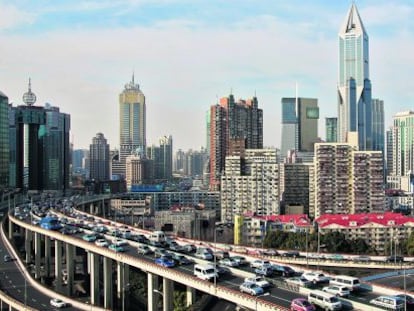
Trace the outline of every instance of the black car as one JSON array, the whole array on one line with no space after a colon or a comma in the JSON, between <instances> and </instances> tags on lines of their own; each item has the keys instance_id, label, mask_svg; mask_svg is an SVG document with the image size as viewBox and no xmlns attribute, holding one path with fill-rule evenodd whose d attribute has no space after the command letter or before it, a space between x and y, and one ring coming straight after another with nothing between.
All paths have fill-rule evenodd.
<instances>
[{"instance_id":1,"label":"black car","mask_svg":"<svg viewBox=\"0 0 414 311\"><path fill-rule=\"evenodd\" d=\"M386 258L386 262L391 263L397 262L400 263L404 261L404 257L400 256L390 256Z\"/></svg>"},{"instance_id":2,"label":"black car","mask_svg":"<svg viewBox=\"0 0 414 311\"><path fill-rule=\"evenodd\" d=\"M300 257L300 253L297 251L288 251L284 253L283 252L282 257L294 257L292 258Z\"/></svg>"}]
</instances>

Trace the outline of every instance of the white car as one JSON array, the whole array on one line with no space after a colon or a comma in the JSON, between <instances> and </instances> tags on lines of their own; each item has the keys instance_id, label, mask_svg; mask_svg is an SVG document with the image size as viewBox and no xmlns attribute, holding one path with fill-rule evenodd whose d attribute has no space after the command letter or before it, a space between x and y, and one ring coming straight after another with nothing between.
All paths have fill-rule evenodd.
<instances>
[{"instance_id":1,"label":"white car","mask_svg":"<svg viewBox=\"0 0 414 311\"><path fill-rule=\"evenodd\" d=\"M257 259L259 260L255 260L250 263L250 267L253 268L259 268L266 267L266 268L271 266L270 262L266 260L261 260Z\"/></svg>"},{"instance_id":2,"label":"white car","mask_svg":"<svg viewBox=\"0 0 414 311\"><path fill-rule=\"evenodd\" d=\"M117 239L113 240L112 244L116 245L117 246L124 246L128 245L128 242L126 240L122 239Z\"/></svg>"},{"instance_id":3,"label":"white car","mask_svg":"<svg viewBox=\"0 0 414 311\"><path fill-rule=\"evenodd\" d=\"M244 280L245 282L254 283L260 287L265 288L267 288L271 286L270 282L269 282L263 277L258 276L254 277L246 278Z\"/></svg>"},{"instance_id":4,"label":"white car","mask_svg":"<svg viewBox=\"0 0 414 311\"><path fill-rule=\"evenodd\" d=\"M233 267L237 267L239 266L238 262L237 262L234 260L230 258L224 258L220 260L219 263L221 265Z\"/></svg>"},{"instance_id":5,"label":"white car","mask_svg":"<svg viewBox=\"0 0 414 311\"><path fill-rule=\"evenodd\" d=\"M104 239L99 239L95 241L95 243L97 246L106 247L110 244Z\"/></svg>"},{"instance_id":6,"label":"white car","mask_svg":"<svg viewBox=\"0 0 414 311\"><path fill-rule=\"evenodd\" d=\"M316 284L317 283L322 283L329 282L329 280L330 278L320 272L304 272L301 277L302 277L311 282Z\"/></svg>"},{"instance_id":7,"label":"white car","mask_svg":"<svg viewBox=\"0 0 414 311\"><path fill-rule=\"evenodd\" d=\"M304 287L308 287L313 283L302 277L291 277L291 278L284 279L286 283L291 284L298 285Z\"/></svg>"},{"instance_id":8,"label":"white car","mask_svg":"<svg viewBox=\"0 0 414 311\"><path fill-rule=\"evenodd\" d=\"M348 297L350 294L350 290L346 286L330 285L332 286L327 286L323 287L322 291L327 292L333 294L340 297Z\"/></svg>"},{"instance_id":9,"label":"white car","mask_svg":"<svg viewBox=\"0 0 414 311\"><path fill-rule=\"evenodd\" d=\"M264 292L263 288L262 288L254 283L246 282L242 283L239 288L242 293L247 293L251 295L256 296L263 294Z\"/></svg>"},{"instance_id":10,"label":"white car","mask_svg":"<svg viewBox=\"0 0 414 311\"><path fill-rule=\"evenodd\" d=\"M59 299L55 298L54 298L50 300L51 307L52 306L56 308L63 308L67 306L67 304L63 301Z\"/></svg>"}]
</instances>

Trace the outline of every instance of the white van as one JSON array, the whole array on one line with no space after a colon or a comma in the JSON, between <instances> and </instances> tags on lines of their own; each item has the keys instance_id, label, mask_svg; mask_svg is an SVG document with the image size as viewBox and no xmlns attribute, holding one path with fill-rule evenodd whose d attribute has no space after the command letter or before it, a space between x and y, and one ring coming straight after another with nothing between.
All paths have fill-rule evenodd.
<instances>
[{"instance_id":1,"label":"white van","mask_svg":"<svg viewBox=\"0 0 414 311\"><path fill-rule=\"evenodd\" d=\"M207 265L197 264L194 267L194 275L199 278L204 280L211 281L215 279L213 278L218 278L218 275L215 268L211 265Z\"/></svg>"},{"instance_id":2,"label":"white van","mask_svg":"<svg viewBox=\"0 0 414 311\"><path fill-rule=\"evenodd\" d=\"M335 295L324 292L320 290L313 290L309 292L308 297L308 301L313 304L325 310L331 310L329 311L339 310L343 307L341 302Z\"/></svg>"},{"instance_id":3,"label":"white van","mask_svg":"<svg viewBox=\"0 0 414 311\"><path fill-rule=\"evenodd\" d=\"M330 285L336 285L345 286L349 288L349 290L354 291L356 291L360 289L361 284L359 279L358 278L344 275L338 275L336 276L332 276L329 282Z\"/></svg>"},{"instance_id":4,"label":"white van","mask_svg":"<svg viewBox=\"0 0 414 311\"><path fill-rule=\"evenodd\" d=\"M150 234L149 239L151 241L160 243L164 243L166 239L166 237L163 231L154 231Z\"/></svg>"}]
</instances>

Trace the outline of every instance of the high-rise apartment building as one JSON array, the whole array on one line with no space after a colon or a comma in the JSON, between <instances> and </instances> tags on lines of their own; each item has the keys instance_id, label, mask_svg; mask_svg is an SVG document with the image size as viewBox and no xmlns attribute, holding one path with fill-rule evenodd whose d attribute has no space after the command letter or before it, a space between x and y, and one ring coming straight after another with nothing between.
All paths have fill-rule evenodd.
<instances>
[{"instance_id":1,"label":"high-rise apartment building","mask_svg":"<svg viewBox=\"0 0 414 311\"><path fill-rule=\"evenodd\" d=\"M126 182L128 191L131 191L132 187L136 185L148 184L152 182L154 178L153 173L153 160L147 159L144 154L137 153L132 155L131 155L126 158Z\"/></svg>"},{"instance_id":2,"label":"high-rise apartment building","mask_svg":"<svg viewBox=\"0 0 414 311\"><path fill-rule=\"evenodd\" d=\"M225 169L221 178L221 220L224 222L233 222L236 215L242 215L248 212L261 216L280 214L279 197L279 167L276 150L272 149L246 149L244 156L226 156Z\"/></svg>"},{"instance_id":3,"label":"high-rise apartment building","mask_svg":"<svg viewBox=\"0 0 414 311\"><path fill-rule=\"evenodd\" d=\"M314 144L318 141L318 127L319 111L317 99L309 98L297 97L295 98L282 98L282 133L281 154L282 158L286 157L288 151L292 150L304 152L313 152L314 148Z\"/></svg>"},{"instance_id":4,"label":"high-rise apartment building","mask_svg":"<svg viewBox=\"0 0 414 311\"><path fill-rule=\"evenodd\" d=\"M326 132L325 141L330 143L333 142L337 142L337 130L338 124L337 126L338 118L334 117L329 117L325 119L325 126Z\"/></svg>"},{"instance_id":5,"label":"high-rise apartment building","mask_svg":"<svg viewBox=\"0 0 414 311\"><path fill-rule=\"evenodd\" d=\"M210 190L219 190L220 186L220 179L224 169L226 156L233 154L232 150L238 154L243 153L243 149L259 149L263 148L263 110L258 108L258 102L256 96L251 99L235 101L234 97L231 93L228 97L221 98L219 103L210 107Z\"/></svg>"},{"instance_id":6,"label":"high-rise apartment building","mask_svg":"<svg viewBox=\"0 0 414 311\"><path fill-rule=\"evenodd\" d=\"M70 118L69 114L61 113L57 107L53 107L48 104L45 107L35 106L36 98L35 94L31 91L31 84L29 80L29 89L23 96L23 100L26 105L14 107L10 107L9 113L10 157L10 186L28 190L66 190L69 186L70 144L69 142Z\"/></svg>"},{"instance_id":7,"label":"high-rise apartment building","mask_svg":"<svg viewBox=\"0 0 414 311\"><path fill-rule=\"evenodd\" d=\"M315 179L315 213L314 218L327 213L345 214L383 212L385 207L385 198L383 186L383 159L382 152L378 151L358 151L357 146L346 143L317 143L315 149L315 167L314 171Z\"/></svg>"},{"instance_id":8,"label":"high-rise apartment building","mask_svg":"<svg viewBox=\"0 0 414 311\"><path fill-rule=\"evenodd\" d=\"M353 3L339 32L339 65L338 88L338 142L349 142L348 132L358 132L358 140L359 150L373 150L372 121L371 84L369 77L369 49L368 36L355 4Z\"/></svg>"},{"instance_id":9,"label":"high-rise apartment building","mask_svg":"<svg viewBox=\"0 0 414 311\"><path fill-rule=\"evenodd\" d=\"M90 144L90 179L93 179L97 181L106 181L110 179L110 147L106 139L102 133L97 133L95 137L92 138L92 144Z\"/></svg>"},{"instance_id":10,"label":"high-rise apartment building","mask_svg":"<svg viewBox=\"0 0 414 311\"><path fill-rule=\"evenodd\" d=\"M407 176L410 174L414 174L414 111L406 111L398 113L393 117L392 138L392 174L398 176Z\"/></svg>"},{"instance_id":11,"label":"high-rise apartment building","mask_svg":"<svg viewBox=\"0 0 414 311\"><path fill-rule=\"evenodd\" d=\"M145 151L146 145L146 108L145 97L138 84L135 83L133 75L131 82L126 84L123 91L119 96L120 133L120 145L119 160L117 163L113 163L112 168L112 174L117 175L125 176L125 161L127 156L132 154L139 148Z\"/></svg>"},{"instance_id":12,"label":"high-rise apartment building","mask_svg":"<svg viewBox=\"0 0 414 311\"><path fill-rule=\"evenodd\" d=\"M384 149L385 139L384 112L384 101L379 99L372 99L372 150L381 151L385 154L385 147Z\"/></svg>"},{"instance_id":13,"label":"high-rise apartment building","mask_svg":"<svg viewBox=\"0 0 414 311\"><path fill-rule=\"evenodd\" d=\"M393 127L391 126L386 132L386 176L392 175L393 173Z\"/></svg>"},{"instance_id":14,"label":"high-rise apartment building","mask_svg":"<svg viewBox=\"0 0 414 311\"><path fill-rule=\"evenodd\" d=\"M0 91L0 190L9 187L9 110L8 97Z\"/></svg>"},{"instance_id":15,"label":"high-rise apartment building","mask_svg":"<svg viewBox=\"0 0 414 311\"><path fill-rule=\"evenodd\" d=\"M309 163L284 163L280 165L283 166L283 190L282 199L284 211L285 214L291 214L290 210L296 210L295 214L305 214L309 215L309 200L310 196L309 192L310 188L310 183L313 182L310 178L310 174L313 165Z\"/></svg>"}]
</instances>

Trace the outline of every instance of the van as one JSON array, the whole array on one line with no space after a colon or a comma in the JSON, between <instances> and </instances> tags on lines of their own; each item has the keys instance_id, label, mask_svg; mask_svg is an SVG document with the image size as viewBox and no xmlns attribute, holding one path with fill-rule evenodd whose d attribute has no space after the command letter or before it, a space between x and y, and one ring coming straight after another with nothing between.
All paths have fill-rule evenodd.
<instances>
[{"instance_id":1,"label":"van","mask_svg":"<svg viewBox=\"0 0 414 311\"><path fill-rule=\"evenodd\" d=\"M150 234L149 239L150 241L157 242L163 244L165 243L166 239L166 237L163 231L154 231Z\"/></svg>"},{"instance_id":2,"label":"van","mask_svg":"<svg viewBox=\"0 0 414 311\"><path fill-rule=\"evenodd\" d=\"M335 285L344 286L348 287L351 291L356 291L360 289L361 284L359 279L358 278L344 275L338 275L336 276L332 276L329 282L330 285Z\"/></svg>"},{"instance_id":3,"label":"van","mask_svg":"<svg viewBox=\"0 0 414 311\"><path fill-rule=\"evenodd\" d=\"M215 268L211 265L207 265L197 264L194 267L194 276L195 276L203 280L211 281L218 277L218 275Z\"/></svg>"},{"instance_id":4,"label":"van","mask_svg":"<svg viewBox=\"0 0 414 311\"><path fill-rule=\"evenodd\" d=\"M308 297L308 301L313 304L325 310L331 310L329 311L339 310L343 307L341 302L335 295L324 292L320 290L313 290L309 292Z\"/></svg>"}]
</instances>

